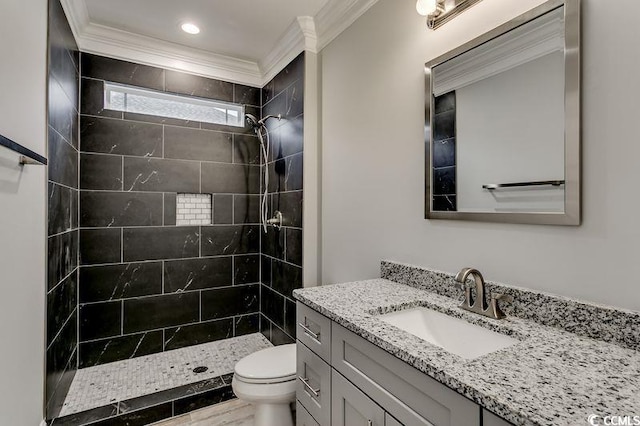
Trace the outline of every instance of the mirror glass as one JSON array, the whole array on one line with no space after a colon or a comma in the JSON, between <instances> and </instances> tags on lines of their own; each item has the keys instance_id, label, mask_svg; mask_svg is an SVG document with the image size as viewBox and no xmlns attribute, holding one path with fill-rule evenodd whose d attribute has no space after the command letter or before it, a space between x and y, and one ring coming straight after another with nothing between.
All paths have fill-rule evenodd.
<instances>
[{"instance_id":1,"label":"mirror glass","mask_svg":"<svg viewBox=\"0 0 640 426\"><path fill-rule=\"evenodd\" d=\"M553 2L486 36L427 65L429 104L427 110L428 149L427 218L465 219L533 223L566 223L575 220L572 204L567 205L568 192L575 190L573 181L577 179L567 167L572 150L566 150L566 143L580 142L567 137L567 121L580 118L567 116L567 78L574 78L565 57L566 44L565 3Z\"/></svg>"}]
</instances>

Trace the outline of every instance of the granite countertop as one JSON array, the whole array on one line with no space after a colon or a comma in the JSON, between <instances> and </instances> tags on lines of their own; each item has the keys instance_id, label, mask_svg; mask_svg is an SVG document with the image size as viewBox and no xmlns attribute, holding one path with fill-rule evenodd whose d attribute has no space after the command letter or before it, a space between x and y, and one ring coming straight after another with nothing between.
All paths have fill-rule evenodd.
<instances>
[{"instance_id":1,"label":"granite countertop","mask_svg":"<svg viewBox=\"0 0 640 426\"><path fill-rule=\"evenodd\" d=\"M457 308L460 301L407 285L383 279L370 280L295 290L294 297L299 301L484 407L516 425L586 425L589 415L640 415L640 352L611 343L584 337L528 320L512 317L501 320L493 320ZM466 360L382 321L378 318L380 314L416 306L424 306L468 321L517 338L520 343L472 360Z\"/></svg>"}]
</instances>

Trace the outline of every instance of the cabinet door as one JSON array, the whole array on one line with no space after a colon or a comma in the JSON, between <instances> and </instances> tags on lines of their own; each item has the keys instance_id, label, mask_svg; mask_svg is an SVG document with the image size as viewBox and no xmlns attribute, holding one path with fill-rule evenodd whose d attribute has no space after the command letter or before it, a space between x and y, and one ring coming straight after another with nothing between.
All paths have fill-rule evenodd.
<instances>
[{"instance_id":1,"label":"cabinet door","mask_svg":"<svg viewBox=\"0 0 640 426\"><path fill-rule=\"evenodd\" d=\"M298 402L296 412L296 426L320 426L315 420L302 405Z\"/></svg>"},{"instance_id":2,"label":"cabinet door","mask_svg":"<svg viewBox=\"0 0 640 426\"><path fill-rule=\"evenodd\" d=\"M505 420L502 419L489 411L485 409L483 409L483 426L513 426L513 425Z\"/></svg>"},{"instance_id":3,"label":"cabinet door","mask_svg":"<svg viewBox=\"0 0 640 426\"><path fill-rule=\"evenodd\" d=\"M384 426L385 422L385 411L338 373L332 369L332 426Z\"/></svg>"},{"instance_id":4,"label":"cabinet door","mask_svg":"<svg viewBox=\"0 0 640 426\"><path fill-rule=\"evenodd\" d=\"M398 421L390 415L387 413L385 413L385 426L405 426Z\"/></svg>"}]
</instances>

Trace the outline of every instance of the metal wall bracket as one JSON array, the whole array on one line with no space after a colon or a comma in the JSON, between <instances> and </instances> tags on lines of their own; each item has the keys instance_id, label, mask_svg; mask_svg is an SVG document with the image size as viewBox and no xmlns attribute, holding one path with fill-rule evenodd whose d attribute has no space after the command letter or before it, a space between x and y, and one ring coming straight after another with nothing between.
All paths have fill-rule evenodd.
<instances>
[{"instance_id":1,"label":"metal wall bracket","mask_svg":"<svg viewBox=\"0 0 640 426\"><path fill-rule=\"evenodd\" d=\"M482 0L437 0L437 10L433 13L427 16L427 27L434 30L445 24L447 22L459 15L472 6L481 1Z\"/></svg>"}]
</instances>

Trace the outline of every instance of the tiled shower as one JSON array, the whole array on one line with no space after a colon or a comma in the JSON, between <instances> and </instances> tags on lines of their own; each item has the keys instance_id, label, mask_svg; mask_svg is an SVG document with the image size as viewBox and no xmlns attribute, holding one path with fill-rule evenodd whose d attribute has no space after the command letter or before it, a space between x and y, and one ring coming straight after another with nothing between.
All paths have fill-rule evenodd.
<instances>
[{"instance_id":1,"label":"tiled shower","mask_svg":"<svg viewBox=\"0 0 640 426\"><path fill-rule=\"evenodd\" d=\"M82 53L80 141L81 145L80 172L80 332L79 364L81 368L259 331L259 272L260 226L249 213L260 187L259 142L250 129L176 120L103 109L105 80L134 86L246 104L246 110L259 114L260 93L257 89ZM190 199L204 195L213 198L210 225L177 225L177 199L192 193Z\"/></svg>"},{"instance_id":2,"label":"tiled shower","mask_svg":"<svg viewBox=\"0 0 640 426\"><path fill-rule=\"evenodd\" d=\"M262 234L261 259L262 275L261 309L262 319L261 324L263 333L275 344L292 343L295 339L295 303L292 296L293 289L302 287L302 224L303 190L302 165L303 155L304 53L293 61L273 80L263 88L263 115L276 115L284 111L286 119L280 121L270 120L267 124L271 137L271 157L268 163L270 178L269 184L270 218L277 210L283 213L283 225L282 229L270 228L267 235Z\"/></svg>"},{"instance_id":3,"label":"tiled shower","mask_svg":"<svg viewBox=\"0 0 640 426\"><path fill-rule=\"evenodd\" d=\"M48 239L47 292L46 407L50 417L56 416L59 412L76 371L78 362L78 337L77 333L78 313L78 174L79 143L78 132L78 111L79 53L59 1L50 1L49 6L49 61L48 90Z\"/></svg>"},{"instance_id":4,"label":"tiled shower","mask_svg":"<svg viewBox=\"0 0 640 426\"><path fill-rule=\"evenodd\" d=\"M282 344L295 340L295 308L290 291L302 286L302 218L303 100L304 53L294 60L263 89L78 52L58 0L52 1L51 31L58 31L51 39L50 72L50 127L49 284L47 322L49 341L47 364L47 418L58 424L85 424L106 418L104 425L136 416L151 422L230 398L228 372L209 364L209 376L183 377L179 391L166 384L148 387L142 401L119 400L86 413L70 412L63 404L70 385L73 392L95 367L109 376L109 368L142 357L178 350L184 360L200 350L209 351L207 359L231 360L263 344ZM268 165L261 164L259 140L250 126L238 127L106 109L104 86L107 81L161 92L240 104L252 115L282 114L282 121L268 123L272 149ZM261 167L269 167L271 181L269 187L270 212L282 211L285 226L263 233L260 226ZM147 365L154 362L153 356L143 359Z\"/></svg>"}]
</instances>

